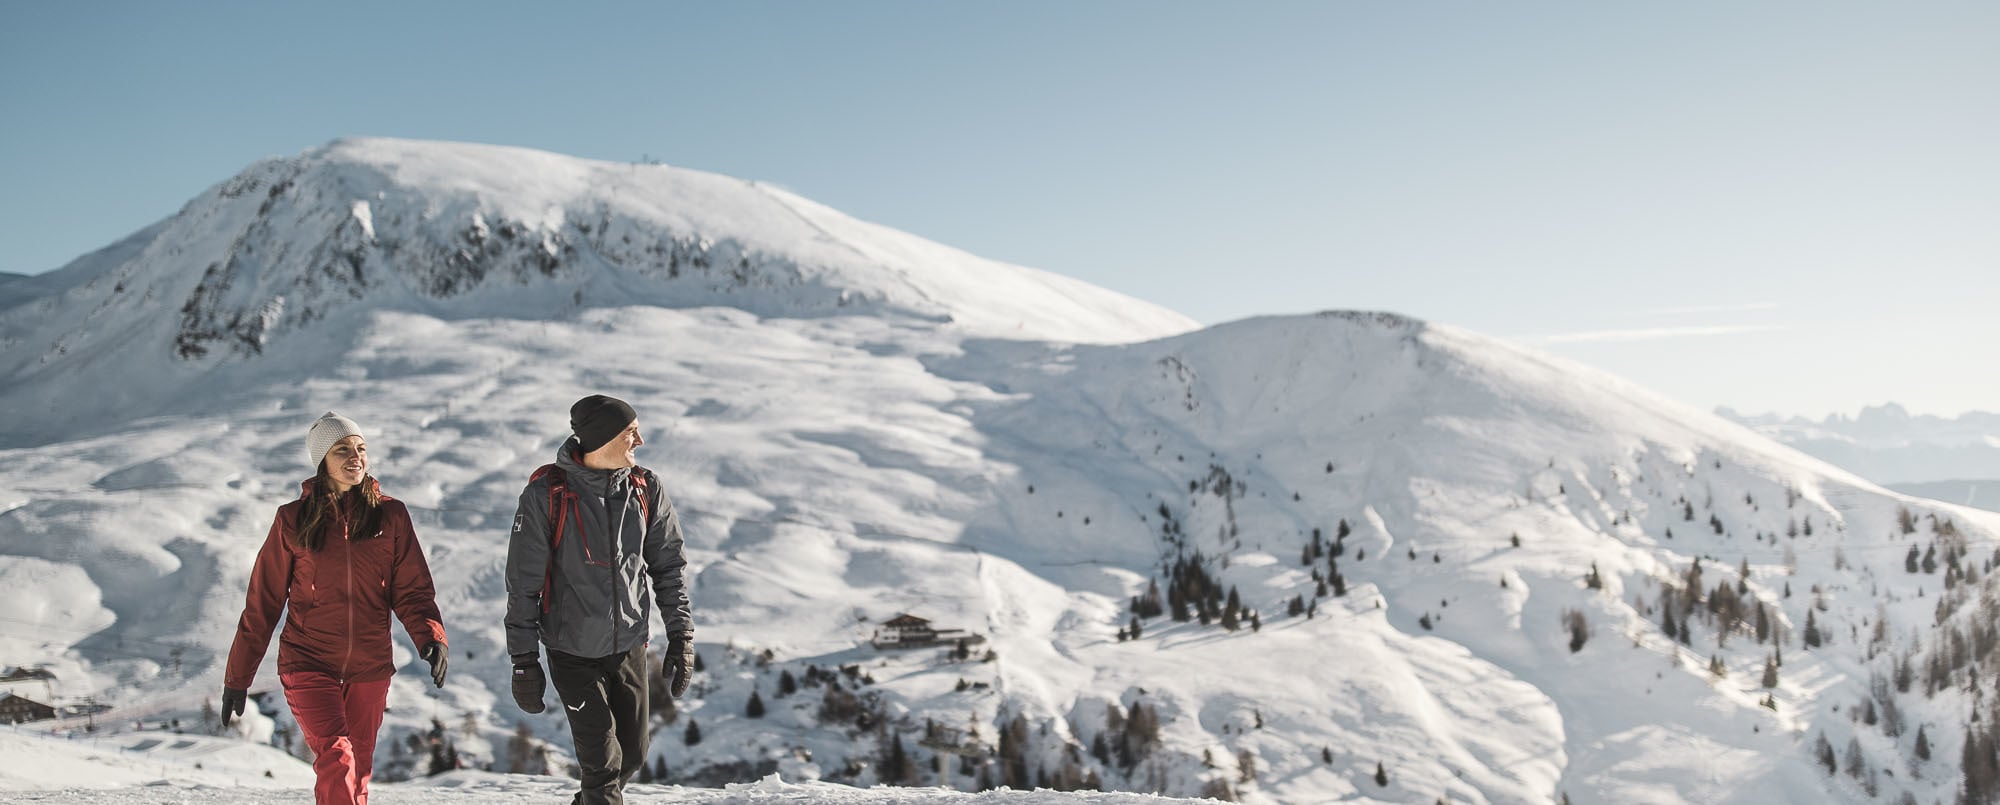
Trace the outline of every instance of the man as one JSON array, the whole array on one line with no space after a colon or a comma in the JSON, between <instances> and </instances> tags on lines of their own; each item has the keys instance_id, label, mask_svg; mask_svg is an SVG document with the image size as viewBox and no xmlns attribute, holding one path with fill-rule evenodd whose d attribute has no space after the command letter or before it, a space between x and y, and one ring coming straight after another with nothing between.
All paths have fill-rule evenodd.
<instances>
[{"instance_id":1,"label":"man","mask_svg":"<svg viewBox=\"0 0 2000 805\"><path fill-rule=\"evenodd\" d=\"M528 713L542 713L545 682L536 641L548 645L549 674L567 713L582 779L577 805L622 804L622 789L647 761L648 688L645 667L650 608L645 591L648 580L666 625L668 645L663 671L675 698L687 691L693 663L692 626L684 576L686 560L677 514L654 474L636 464L635 449L644 444L634 409L617 398L595 394L578 401L570 410L571 436L558 451L557 461L536 471L521 496L508 552L506 638L513 665L512 691L517 704Z\"/></svg>"}]
</instances>

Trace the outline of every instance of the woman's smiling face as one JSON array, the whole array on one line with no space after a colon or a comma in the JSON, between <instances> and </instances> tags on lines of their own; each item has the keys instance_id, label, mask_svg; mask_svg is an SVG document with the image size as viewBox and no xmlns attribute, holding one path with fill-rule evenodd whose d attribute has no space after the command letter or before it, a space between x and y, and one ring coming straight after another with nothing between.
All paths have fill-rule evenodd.
<instances>
[{"instance_id":1,"label":"woman's smiling face","mask_svg":"<svg viewBox=\"0 0 2000 805\"><path fill-rule=\"evenodd\" d=\"M344 493L358 484L366 477L368 467L366 443L361 435L351 435L342 439L331 448L324 458L324 468L336 487L335 492Z\"/></svg>"}]
</instances>

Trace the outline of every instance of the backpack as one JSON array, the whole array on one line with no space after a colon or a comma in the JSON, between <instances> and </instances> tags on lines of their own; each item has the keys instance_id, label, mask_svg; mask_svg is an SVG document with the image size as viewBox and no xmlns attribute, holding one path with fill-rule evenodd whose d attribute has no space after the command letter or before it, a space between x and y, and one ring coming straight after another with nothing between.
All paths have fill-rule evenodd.
<instances>
[{"instance_id":1,"label":"backpack","mask_svg":"<svg viewBox=\"0 0 2000 805\"><path fill-rule=\"evenodd\" d=\"M549 487L550 545L548 564L545 568L544 584L540 594L543 612L547 613L551 603L548 593L552 583L553 565L564 534L564 526L572 512L577 512L576 517L580 520L578 509L578 495L569 489L565 472L557 464L546 464L534 471L530 479L530 485L547 477L551 482ZM651 523L651 506L648 492L650 471L635 466L629 476L642 506L642 522ZM586 539L584 543L587 564L600 565L592 556Z\"/></svg>"}]
</instances>

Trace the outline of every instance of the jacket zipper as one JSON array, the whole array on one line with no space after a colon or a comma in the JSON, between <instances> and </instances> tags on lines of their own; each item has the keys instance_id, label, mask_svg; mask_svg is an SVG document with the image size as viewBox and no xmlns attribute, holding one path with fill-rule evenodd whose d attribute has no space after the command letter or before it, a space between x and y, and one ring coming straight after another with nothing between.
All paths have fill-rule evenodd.
<instances>
[{"instance_id":1,"label":"jacket zipper","mask_svg":"<svg viewBox=\"0 0 2000 805\"><path fill-rule=\"evenodd\" d=\"M351 525L347 518L342 516L343 538L342 552L346 573L345 585L348 594L343 598L347 621L345 653L340 677L342 684L346 684L353 651L354 634L353 599L354 580L353 575L351 531Z\"/></svg>"},{"instance_id":2,"label":"jacket zipper","mask_svg":"<svg viewBox=\"0 0 2000 805\"><path fill-rule=\"evenodd\" d=\"M627 491L621 503L616 525L613 530L612 555L615 584L618 588L623 586L622 561L620 554L623 537L623 526L632 503L632 495L631 470L627 469ZM613 601L614 611L628 593L621 589L618 593L619 597ZM614 617L614 625L618 624Z\"/></svg>"}]
</instances>

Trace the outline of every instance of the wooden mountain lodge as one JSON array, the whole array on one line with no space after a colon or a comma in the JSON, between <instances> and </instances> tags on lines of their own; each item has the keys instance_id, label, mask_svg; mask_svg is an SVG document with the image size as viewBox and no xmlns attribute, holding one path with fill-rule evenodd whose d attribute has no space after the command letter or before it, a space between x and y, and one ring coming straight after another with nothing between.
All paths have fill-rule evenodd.
<instances>
[{"instance_id":1,"label":"wooden mountain lodge","mask_svg":"<svg viewBox=\"0 0 2000 805\"><path fill-rule=\"evenodd\" d=\"M870 642L878 649L895 649L978 644L986 641L983 636L960 629L936 629L928 619L904 613L882 624L875 632Z\"/></svg>"},{"instance_id":2,"label":"wooden mountain lodge","mask_svg":"<svg viewBox=\"0 0 2000 805\"><path fill-rule=\"evenodd\" d=\"M13 724L52 719L56 717L56 708L13 694L0 697L0 724Z\"/></svg>"}]
</instances>

